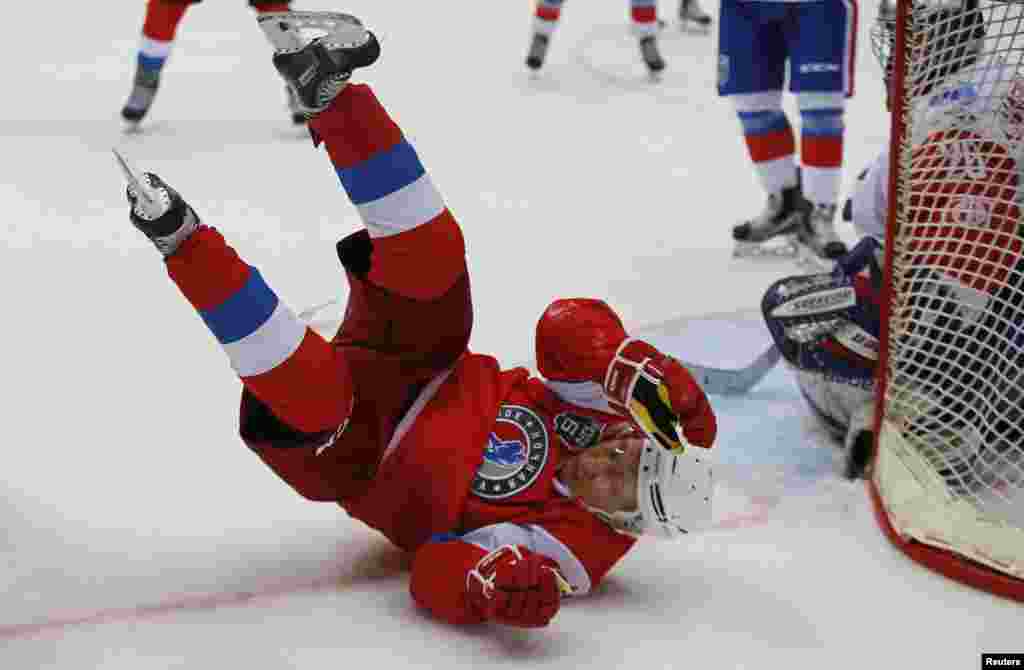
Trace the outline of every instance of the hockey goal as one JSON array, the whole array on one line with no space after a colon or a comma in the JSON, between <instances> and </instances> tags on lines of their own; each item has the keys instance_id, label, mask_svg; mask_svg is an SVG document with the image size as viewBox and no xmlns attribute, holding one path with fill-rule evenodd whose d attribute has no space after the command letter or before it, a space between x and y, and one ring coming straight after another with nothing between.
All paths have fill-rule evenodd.
<instances>
[{"instance_id":1,"label":"hockey goal","mask_svg":"<svg viewBox=\"0 0 1024 670\"><path fill-rule=\"evenodd\" d=\"M873 34L874 45L887 52L892 130L884 303L876 422L877 448L868 484L878 520L889 538L910 557L949 577L1024 602L1024 220L1024 3L981 0L899 0L894 7L881 6L881 20L891 11L892 30L887 41Z\"/></svg>"}]
</instances>

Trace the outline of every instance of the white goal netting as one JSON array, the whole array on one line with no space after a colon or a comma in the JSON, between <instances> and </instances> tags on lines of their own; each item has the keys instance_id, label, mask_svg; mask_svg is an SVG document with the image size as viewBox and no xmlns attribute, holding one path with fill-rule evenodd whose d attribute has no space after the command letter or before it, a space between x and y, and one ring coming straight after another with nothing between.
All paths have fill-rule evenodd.
<instances>
[{"instance_id":1,"label":"white goal netting","mask_svg":"<svg viewBox=\"0 0 1024 670\"><path fill-rule=\"evenodd\" d=\"M928 0L890 8L891 32L874 27L873 46L888 57L893 126L890 218L887 236L887 321L882 352L881 425L871 483L880 518L892 538L914 557L949 575L1002 594L1024 599L1024 223L1021 218L1024 184L1024 3L981 0Z\"/></svg>"}]
</instances>

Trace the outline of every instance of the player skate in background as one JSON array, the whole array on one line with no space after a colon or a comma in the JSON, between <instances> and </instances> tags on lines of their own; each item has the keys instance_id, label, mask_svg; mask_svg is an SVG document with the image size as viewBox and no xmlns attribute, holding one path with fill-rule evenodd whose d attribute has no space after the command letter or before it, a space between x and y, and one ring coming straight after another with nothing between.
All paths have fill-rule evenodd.
<instances>
[{"instance_id":1,"label":"player skate in background","mask_svg":"<svg viewBox=\"0 0 1024 670\"><path fill-rule=\"evenodd\" d=\"M607 304L593 299L559 299L544 311L535 332L539 379L522 368L501 370L495 358L467 351L473 315L462 233L411 145L368 87L348 82L353 70L371 65L380 54L376 38L349 15L318 13L267 14L260 21L276 50L273 62L310 118L308 125L315 146L325 145L333 169L367 227L342 239L336 247L350 287L345 318L329 343L296 318L261 277L161 179L149 174L129 182L130 219L162 252L170 276L222 345L243 384L239 429L246 445L303 497L337 504L414 555L410 589L416 603L452 623L495 621L518 626L546 626L567 594L587 594L644 533L674 538L702 527L710 515L711 473L707 450L715 439L715 418L704 394L684 367L643 341L630 338ZM327 33L304 46L303 31L316 27Z\"/></svg>"},{"instance_id":2,"label":"player skate in background","mask_svg":"<svg viewBox=\"0 0 1024 670\"><path fill-rule=\"evenodd\" d=\"M1019 280L1021 251L1017 161L1024 148L1024 89L1018 66L983 56L984 23L976 0L935 4L935 11L914 13L923 23L908 31L908 41L931 59L926 76L912 83L918 104L905 112L916 116L910 158L914 175L903 234L905 252L915 256L904 280L910 282L906 321L916 325L902 332L901 346L912 353L899 363L896 374L921 377L924 369L943 381L944 389L919 386L907 432L945 439L964 415L1008 415L1005 399L983 410L982 378L992 373L995 358L1010 361L1021 358L1020 313L1009 297ZM833 273L785 279L771 286L764 299L765 318L777 344L795 371L803 393L816 414L845 442L847 476L863 474L873 444L874 370L878 353L880 298L888 206L889 153L886 149L858 180L855 192L845 208L857 231L866 236L850 254L839 259ZM895 7L884 1L872 30L873 45L889 84L896 25ZM943 446L941 476L965 481L978 452L957 456ZM1021 398L1019 375L1010 375L1000 396Z\"/></svg>"},{"instance_id":3,"label":"player skate in background","mask_svg":"<svg viewBox=\"0 0 1024 670\"><path fill-rule=\"evenodd\" d=\"M148 0L142 32L141 42L137 55L136 69L131 92L120 113L129 130L135 129L149 112L159 87L163 69L170 54L179 24L189 6L202 0ZM259 13L288 11L291 0L249 0L249 4ZM305 123L305 119L288 93L288 102L293 122L297 124Z\"/></svg>"},{"instance_id":4,"label":"player skate in background","mask_svg":"<svg viewBox=\"0 0 1024 670\"><path fill-rule=\"evenodd\" d=\"M720 12L718 94L730 97L739 117L747 148L759 179L768 197L763 213L733 228L737 256L757 255L765 241L782 236L800 242L820 258L833 260L847 251L835 231L834 220L839 194L843 153L845 99L853 95L854 51L857 17L855 0L722 0ZM790 91L796 95L800 114L800 171L795 158L796 144L793 129L782 107L782 90L788 73Z\"/></svg>"},{"instance_id":5,"label":"player skate in background","mask_svg":"<svg viewBox=\"0 0 1024 670\"><path fill-rule=\"evenodd\" d=\"M712 24L712 17L701 6L698 0L680 0L678 15L681 24L684 28L690 26L700 29L707 29Z\"/></svg>"},{"instance_id":6,"label":"player skate in background","mask_svg":"<svg viewBox=\"0 0 1024 670\"><path fill-rule=\"evenodd\" d=\"M659 22L657 18L657 0L629 0L630 18L632 30L638 41L641 56L651 75L657 75L665 69L665 62L661 55L658 43ZM525 64L532 70L539 70L545 61L550 43L559 23L565 0L539 0L534 11L531 42ZM700 7L697 0L681 0L679 14L682 21L704 26L710 24L710 18Z\"/></svg>"}]
</instances>

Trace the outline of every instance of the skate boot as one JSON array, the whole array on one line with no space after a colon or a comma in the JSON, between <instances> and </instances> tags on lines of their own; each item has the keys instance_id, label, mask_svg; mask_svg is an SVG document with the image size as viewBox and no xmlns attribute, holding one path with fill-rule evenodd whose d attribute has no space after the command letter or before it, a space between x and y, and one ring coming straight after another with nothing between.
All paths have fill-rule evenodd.
<instances>
[{"instance_id":1,"label":"skate boot","mask_svg":"<svg viewBox=\"0 0 1024 670\"><path fill-rule=\"evenodd\" d=\"M124 158L115 150L115 155L128 183L127 196L130 206L130 222L152 242L165 258L173 254L184 241L197 229L201 222L191 206L186 203L177 192L156 175L150 173L138 174L130 168Z\"/></svg>"},{"instance_id":2,"label":"skate boot","mask_svg":"<svg viewBox=\"0 0 1024 670\"><path fill-rule=\"evenodd\" d=\"M550 42L550 36L540 33L534 33L525 62L528 68L532 70L537 70L541 68L544 62Z\"/></svg>"},{"instance_id":3,"label":"skate boot","mask_svg":"<svg viewBox=\"0 0 1024 670\"><path fill-rule=\"evenodd\" d=\"M152 104L159 85L160 71L156 69L148 69L140 64L137 68L133 83L133 87L129 97L121 111L121 115L124 121L131 126L137 126L148 112Z\"/></svg>"},{"instance_id":4,"label":"skate boot","mask_svg":"<svg viewBox=\"0 0 1024 670\"><path fill-rule=\"evenodd\" d=\"M294 95L296 109L308 118L324 110L347 84L353 70L373 64L380 55L380 46L374 34L365 29L359 19L347 14L331 12L282 12L261 14L256 19L275 49L273 64L284 79ZM307 35L311 30L322 34L311 39Z\"/></svg>"},{"instance_id":5,"label":"skate boot","mask_svg":"<svg viewBox=\"0 0 1024 670\"><path fill-rule=\"evenodd\" d=\"M663 71L665 67L665 62L662 58L654 35L646 35L639 40L639 46L643 60L652 75L657 75Z\"/></svg>"},{"instance_id":6,"label":"skate boot","mask_svg":"<svg viewBox=\"0 0 1024 670\"><path fill-rule=\"evenodd\" d=\"M764 209L760 215L733 228L733 237L737 244L734 256L761 256L759 244L780 236L793 237L805 226L811 210L811 205L803 197L799 186L791 186L769 195ZM779 246L777 255L795 255L795 246L791 244Z\"/></svg>"},{"instance_id":7,"label":"skate boot","mask_svg":"<svg viewBox=\"0 0 1024 670\"><path fill-rule=\"evenodd\" d=\"M712 19L710 15L703 10L699 3L699 0L681 0L679 8L679 19L685 27L688 23L700 28L706 28L711 25Z\"/></svg>"},{"instance_id":8,"label":"skate boot","mask_svg":"<svg viewBox=\"0 0 1024 670\"><path fill-rule=\"evenodd\" d=\"M847 253L847 247L839 238L835 230L834 223L836 204L816 203L797 234L797 239L821 258L827 260L834 260Z\"/></svg>"}]
</instances>

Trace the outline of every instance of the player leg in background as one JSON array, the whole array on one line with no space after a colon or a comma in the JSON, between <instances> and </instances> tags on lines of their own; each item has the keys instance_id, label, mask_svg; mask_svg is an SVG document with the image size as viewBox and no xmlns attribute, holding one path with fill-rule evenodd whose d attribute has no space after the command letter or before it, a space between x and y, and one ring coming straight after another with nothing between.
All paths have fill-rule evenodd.
<instances>
[{"instance_id":1,"label":"player leg in background","mask_svg":"<svg viewBox=\"0 0 1024 670\"><path fill-rule=\"evenodd\" d=\"M766 204L761 214L734 227L733 232L738 254L744 253L747 247L781 235L794 235L806 219L809 208L801 195L795 156L795 137L790 123L781 105L787 55L781 23L787 3L722 0L719 33L719 94L730 98L737 113L747 149L757 176L767 195Z\"/></svg>"},{"instance_id":2,"label":"player leg in background","mask_svg":"<svg viewBox=\"0 0 1024 670\"><path fill-rule=\"evenodd\" d=\"M161 72L171 51L177 28L189 5L194 0L148 0L137 59L136 71L131 92L121 112L122 117L126 123L136 125L141 122L150 109L159 85Z\"/></svg>"},{"instance_id":3,"label":"player leg in background","mask_svg":"<svg viewBox=\"0 0 1024 670\"><path fill-rule=\"evenodd\" d=\"M249 5L255 10L257 14L263 14L289 11L290 7L290 0L249 0ZM306 116L299 108L296 101L291 93L291 91L286 85L285 90L286 100L291 118L292 122L297 125L305 124L306 120Z\"/></svg>"},{"instance_id":4,"label":"player leg in background","mask_svg":"<svg viewBox=\"0 0 1024 670\"><path fill-rule=\"evenodd\" d=\"M526 66L532 70L539 70L544 63L551 39L558 25L564 0L539 0L536 5L532 22L532 36L526 60Z\"/></svg>"},{"instance_id":5,"label":"player leg in background","mask_svg":"<svg viewBox=\"0 0 1024 670\"><path fill-rule=\"evenodd\" d=\"M652 75L656 75L665 69L665 63L660 53L657 41L658 24L657 17L657 0L630 0L630 17L632 29L638 40L642 59Z\"/></svg>"},{"instance_id":6,"label":"player leg in background","mask_svg":"<svg viewBox=\"0 0 1024 670\"><path fill-rule=\"evenodd\" d=\"M853 94L854 53L857 18L856 0L813 0L788 6L792 19L785 24L790 55L790 89L797 97L801 120L801 165L803 195L813 207L806 226L799 233L799 239L821 257L833 260L846 253L847 249L836 233L834 222L840 190L843 150L845 99Z\"/></svg>"}]
</instances>

